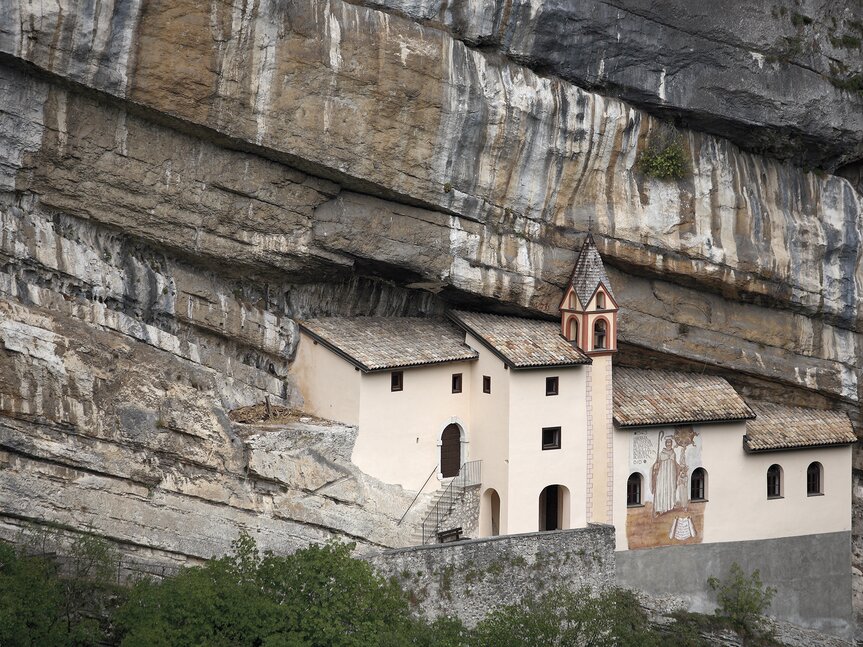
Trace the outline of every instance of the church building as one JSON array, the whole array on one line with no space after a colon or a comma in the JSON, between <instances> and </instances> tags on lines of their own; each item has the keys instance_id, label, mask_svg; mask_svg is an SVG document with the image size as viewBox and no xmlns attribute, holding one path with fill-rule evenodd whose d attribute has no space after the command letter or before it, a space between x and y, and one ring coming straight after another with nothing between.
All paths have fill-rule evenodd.
<instances>
[{"instance_id":1,"label":"church building","mask_svg":"<svg viewBox=\"0 0 863 647\"><path fill-rule=\"evenodd\" d=\"M611 363L617 348L619 306L592 236L587 235L561 299L559 322L455 310L445 318L332 317L303 321L294 370L308 413L359 427L352 461L369 475L416 492L442 489L452 478L470 478L479 490L479 525L469 535L477 537L583 527L590 523L614 524L618 551L840 533L851 537L851 444L857 440L844 413L744 401L724 378L696 373L617 367ZM436 527L431 540L447 529Z\"/></svg>"}]
</instances>

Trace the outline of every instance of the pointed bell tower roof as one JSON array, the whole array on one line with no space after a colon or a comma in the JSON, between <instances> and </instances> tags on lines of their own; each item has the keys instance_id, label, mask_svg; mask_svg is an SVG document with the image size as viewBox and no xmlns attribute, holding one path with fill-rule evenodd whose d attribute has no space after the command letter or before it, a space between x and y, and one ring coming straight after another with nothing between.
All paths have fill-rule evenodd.
<instances>
[{"instance_id":1,"label":"pointed bell tower roof","mask_svg":"<svg viewBox=\"0 0 863 647\"><path fill-rule=\"evenodd\" d=\"M600 283L612 299L614 299L610 282L604 268L603 262L595 243L592 233L588 233L577 259L569 282L576 294L583 307L587 305Z\"/></svg>"}]
</instances>

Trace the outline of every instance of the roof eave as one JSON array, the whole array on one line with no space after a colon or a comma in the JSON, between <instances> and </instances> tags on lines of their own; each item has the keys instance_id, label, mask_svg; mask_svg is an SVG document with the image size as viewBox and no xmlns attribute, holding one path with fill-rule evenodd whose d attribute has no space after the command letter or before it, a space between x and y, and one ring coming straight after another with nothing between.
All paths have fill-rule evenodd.
<instances>
[{"instance_id":1,"label":"roof eave","mask_svg":"<svg viewBox=\"0 0 863 647\"><path fill-rule=\"evenodd\" d=\"M525 365L516 365L514 364L510 367L514 370L529 370L538 369L561 368L567 368L587 365L592 364L592 359L588 357L584 360L562 363L552 363Z\"/></svg>"},{"instance_id":2,"label":"roof eave","mask_svg":"<svg viewBox=\"0 0 863 647\"><path fill-rule=\"evenodd\" d=\"M478 354L472 357L436 360L410 363L406 364L396 364L379 367L374 367L366 369L362 372L371 373L419 367L439 365L462 362L470 362L478 360Z\"/></svg>"},{"instance_id":3,"label":"roof eave","mask_svg":"<svg viewBox=\"0 0 863 647\"><path fill-rule=\"evenodd\" d=\"M754 419L754 414L750 416L730 418L695 419L681 420L671 420L660 422L634 423L621 423L615 415L613 418L615 425L623 429L636 428L646 428L659 427L671 425L702 424L716 424L730 422L744 422L747 420Z\"/></svg>"},{"instance_id":4,"label":"roof eave","mask_svg":"<svg viewBox=\"0 0 863 647\"><path fill-rule=\"evenodd\" d=\"M858 439L835 442L826 442L801 445L780 446L761 448L752 448L749 444L749 435L743 435L743 448L746 453L757 454L785 451L795 451L813 449L825 449L843 447L853 445Z\"/></svg>"}]
</instances>

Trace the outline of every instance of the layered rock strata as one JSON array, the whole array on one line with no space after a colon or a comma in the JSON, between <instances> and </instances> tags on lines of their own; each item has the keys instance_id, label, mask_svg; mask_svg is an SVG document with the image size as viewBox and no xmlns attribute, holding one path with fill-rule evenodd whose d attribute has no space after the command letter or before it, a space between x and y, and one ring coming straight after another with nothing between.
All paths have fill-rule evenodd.
<instances>
[{"instance_id":1,"label":"layered rock strata","mask_svg":"<svg viewBox=\"0 0 863 647\"><path fill-rule=\"evenodd\" d=\"M549 18L582 9L549 2L526 4L467 3L462 16L425 2L372 7L338 0L298 2L61 2L52 4L11 3L0 15L0 289L2 293L0 399L4 440L4 537L24 521L51 522L104 534L144 552L195 560L225 549L238 527L260 528L264 544L283 550L336 533L370 545L397 545L402 531L382 535L371 520L392 526L393 510L374 513L371 493L333 506L339 514L318 513L315 496L273 477L254 476L249 452L282 452L250 448L225 417L228 409L262 400L299 405L291 376L297 317L332 314L429 314L456 305L553 316L584 231L592 226L620 300L625 362L672 362L732 376L745 388L785 400L847 409L860 427L863 201L850 182L740 150L733 142L692 130L678 131L688 160L685 178L664 182L642 174L637 160L667 124L626 102L578 87L612 89L646 107L792 158L832 168L860 152L855 98L828 89L821 68L764 60L764 68L821 92L822 115L812 116L813 95L789 107L784 86L750 114L716 101L688 80L717 57L668 73L682 55L666 50L640 72L622 64L631 53L618 49L605 77L593 70L610 33L611 5L572 24L600 24L572 36L589 58L584 66L547 46L556 33ZM757 33L741 29L727 48L746 103L758 94L757 58L744 52ZM655 28L655 10L627 6L618 22L634 34L638 15ZM706 20L687 37L683 12L671 43L709 36L719 28ZM661 101L638 84L653 87L663 64L667 91ZM792 121L801 129L771 148L768 140ZM806 15L827 22L835 9L805 7ZM728 81L724 72L697 74L713 85ZM736 129L761 114L765 125ZM355 473L356 488L377 488Z\"/></svg>"}]
</instances>

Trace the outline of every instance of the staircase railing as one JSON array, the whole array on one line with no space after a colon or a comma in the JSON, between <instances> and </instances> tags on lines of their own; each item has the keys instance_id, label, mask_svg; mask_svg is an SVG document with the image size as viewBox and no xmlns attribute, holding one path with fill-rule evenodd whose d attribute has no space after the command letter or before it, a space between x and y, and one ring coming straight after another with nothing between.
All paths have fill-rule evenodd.
<instances>
[{"instance_id":1,"label":"staircase railing","mask_svg":"<svg viewBox=\"0 0 863 647\"><path fill-rule=\"evenodd\" d=\"M422 544L430 543L436 539L438 533L441 529L441 524L452 512L457 502L462 498L467 487L475 486L481 483L481 460L465 462L461 467L457 476L453 478L434 503L422 524Z\"/></svg>"},{"instance_id":2,"label":"staircase railing","mask_svg":"<svg viewBox=\"0 0 863 647\"><path fill-rule=\"evenodd\" d=\"M402 522L408 513L424 490L426 486L431 479L433 475L437 472L437 464L432 469L424 483L419 490L399 520L397 525L401 525Z\"/></svg>"}]
</instances>

